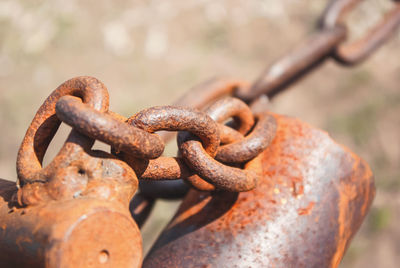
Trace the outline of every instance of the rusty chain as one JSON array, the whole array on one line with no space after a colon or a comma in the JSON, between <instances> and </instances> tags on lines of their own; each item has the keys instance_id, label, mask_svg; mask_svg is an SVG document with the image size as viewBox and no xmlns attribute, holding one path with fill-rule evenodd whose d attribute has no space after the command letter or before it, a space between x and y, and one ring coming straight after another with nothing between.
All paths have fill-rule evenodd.
<instances>
[{"instance_id":1,"label":"rusty chain","mask_svg":"<svg viewBox=\"0 0 400 268\"><path fill-rule=\"evenodd\" d=\"M256 81L251 85L244 81L214 78L194 88L171 106L152 107L127 118L108 110L108 92L104 85L93 77L79 77L66 81L51 94L37 112L26 134L18 154L17 167L22 203L34 203L37 188L31 185L45 184L57 170L79 154L89 154L95 139L111 145L113 153L106 156L127 164L134 172L129 173L137 188L137 178L142 181L176 180L182 179L198 190L219 190L235 192L248 191L256 187L259 174L244 167L258 160L257 156L269 146L276 134L276 123L274 117L268 113L268 98L273 96L329 58L334 58L337 62L347 65L358 64L369 56L390 37L400 24L400 2L395 0L394 8L384 16L383 20L359 40L347 44L348 29L345 20L346 14L360 2L360 0L334 0L329 3L318 24L317 32L308 39L264 71ZM73 129L65 144L51 164L44 169L41 164L48 145L55 134L61 122L70 125ZM172 132L180 131L177 137L179 153L175 158L162 156L166 142L171 135L154 133L161 130ZM164 190L150 187L149 194ZM83 168L77 167L77 172ZM166 192L168 187L164 185Z\"/></svg>"},{"instance_id":2,"label":"rusty chain","mask_svg":"<svg viewBox=\"0 0 400 268\"><path fill-rule=\"evenodd\" d=\"M127 119L122 116L108 110L108 93L104 85L95 78L87 77L78 77L64 83L52 93L39 110L26 134L18 156L17 166L21 190L19 195L22 203L31 204L42 198L29 198L38 194L37 190L42 188L62 166L68 166L73 158L80 158L90 150L94 140L100 140L112 146L114 154L129 165L141 179L154 180L171 180L184 178L197 189L204 190L248 191L255 188L259 174L227 164L233 163L239 165L249 161L255 161L257 155L266 148L274 136L276 125L273 117L265 112L254 115L245 103L235 98L229 97L217 101L204 112L186 107L174 106L161 106L144 110ZM61 121L73 127L72 133L55 159L45 169L40 166L45 152ZM181 131L178 137L180 156L172 158L160 157L164 149L164 142L155 132L160 130ZM238 125L232 128L221 123L230 118ZM95 90L101 90L102 94L94 94ZM238 156L233 160L228 155ZM78 167L76 171L83 169Z\"/></svg>"},{"instance_id":3,"label":"rusty chain","mask_svg":"<svg viewBox=\"0 0 400 268\"><path fill-rule=\"evenodd\" d=\"M265 94L271 97L288 87L287 86L314 69L327 59L332 57L338 62L345 65L354 65L360 63L366 59L396 31L400 24L400 2L397 0L387 0L393 1L394 5L393 9L385 15L381 22L374 26L365 36L358 40L349 44L345 41L348 39L348 28L344 20L348 12L359 4L363 0L331 0L320 18L316 32L310 37L283 57L278 60L265 70L251 87L242 87L238 88L234 95L240 99L250 102L259 96Z\"/></svg>"},{"instance_id":4,"label":"rusty chain","mask_svg":"<svg viewBox=\"0 0 400 268\"><path fill-rule=\"evenodd\" d=\"M276 126L273 117L265 113L256 116L258 122L249 135L237 142L220 146L220 136L222 132L222 140L233 140L235 136L243 136L252 128L254 121L253 115L246 104L236 98L226 98L213 104L206 113L189 108L174 106L161 106L144 110L127 119L125 123L120 121L116 114L102 113L83 103L79 98L71 96L62 96L57 103L56 109L57 117L80 132L94 139L100 140L112 146L117 155L131 166L142 179L158 180L163 179L179 179L186 176L191 171L200 174L203 179L222 190L233 191L246 191L254 188L257 180L257 175L247 171L225 165L214 160L217 155L221 162L244 163L254 158L269 145L274 135ZM173 158L159 157L164 149L164 144L158 136L152 133L160 130L175 131L186 131L192 135L182 132L178 135L179 146L182 157ZM223 120L232 117L240 123L237 132L232 129L217 123L218 120L213 120L209 115L219 116ZM188 179L197 189L204 189L199 185L195 184L189 175ZM229 160L229 155L241 156L233 161ZM147 160L145 166L141 160ZM223 115L216 115L222 111ZM196 137L202 141L196 141Z\"/></svg>"}]
</instances>

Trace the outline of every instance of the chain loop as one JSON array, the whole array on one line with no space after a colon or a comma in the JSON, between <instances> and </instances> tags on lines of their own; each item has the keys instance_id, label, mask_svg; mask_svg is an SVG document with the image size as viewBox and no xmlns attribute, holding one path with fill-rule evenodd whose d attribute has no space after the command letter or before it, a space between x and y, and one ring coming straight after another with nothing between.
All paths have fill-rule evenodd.
<instances>
[{"instance_id":1,"label":"chain loop","mask_svg":"<svg viewBox=\"0 0 400 268\"><path fill-rule=\"evenodd\" d=\"M241 163L246 162L252 159L258 155L267 148L275 136L277 123L274 117L266 113L262 113L257 115L256 114L257 121L254 128L252 132L243 139L239 141L224 145L219 147L215 159L221 162L226 163Z\"/></svg>"},{"instance_id":2,"label":"chain loop","mask_svg":"<svg viewBox=\"0 0 400 268\"><path fill-rule=\"evenodd\" d=\"M362 1L360 0L331 0L317 26L318 31L304 42L271 65L260 75L250 87L241 86L234 93L235 96L249 103L260 96L264 94L271 98L305 75L313 70L327 59L332 57L338 62L348 65L353 65L359 63L364 60L370 55L389 38L400 25L400 4L397 0L395 6L391 11L386 14L384 19L370 30L363 38L349 44L343 43L347 38L348 31L346 25L342 21L345 14Z\"/></svg>"},{"instance_id":3,"label":"chain loop","mask_svg":"<svg viewBox=\"0 0 400 268\"><path fill-rule=\"evenodd\" d=\"M129 118L127 123L151 133L162 130L167 131L188 131L201 139L204 145L205 149L210 155L215 156L215 154L220 142L219 130L217 124L206 114L202 112L189 108L173 106L157 106L142 111Z\"/></svg>"},{"instance_id":4,"label":"chain loop","mask_svg":"<svg viewBox=\"0 0 400 268\"><path fill-rule=\"evenodd\" d=\"M236 136L235 140L219 147L215 159L224 163L244 163L254 158L266 148L272 140L276 131L276 123L274 118L263 112L264 113L259 113L257 117L258 121L251 133L243 139ZM230 118L233 117L237 126L237 131L245 135L254 125L254 117L249 107L242 101L236 98L231 97L227 97L212 104L206 111L216 122L221 123ZM225 133L225 136L231 136L232 134ZM226 128L223 129L227 132Z\"/></svg>"},{"instance_id":5,"label":"chain loop","mask_svg":"<svg viewBox=\"0 0 400 268\"><path fill-rule=\"evenodd\" d=\"M226 191L235 192L249 191L255 188L258 180L259 176L254 170L243 170L239 168L231 167L218 162L205 151L200 142L193 139L195 137L187 137L189 140L181 140L179 147L183 157L191 168L202 178L214 186L218 189Z\"/></svg>"},{"instance_id":6,"label":"chain loop","mask_svg":"<svg viewBox=\"0 0 400 268\"><path fill-rule=\"evenodd\" d=\"M228 119L233 118L236 128L238 132L244 135L251 129L254 124L254 118L252 113L249 107L242 101L236 98L230 97L226 97L215 102L208 107L205 111L212 119L218 123L222 123Z\"/></svg>"},{"instance_id":7,"label":"chain loop","mask_svg":"<svg viewBox=\"0 0 400 268\"><path fill-rule=\"evenodd\" d=\"M71 95L79 97L92 108L99 111L104 112L108 111L109 99L108 92L104 84L95 78L82 76L71 79L63 83L55 90L51 94L40 107L32 121L26 133L19 150L17 158L17 171L19 182L21 186L28 182L39 181L46 181L42 167L42 161L47 148L58 129L61 122L56 115L55 107L57 102L62 96ZM78 138L79 134L73 131L67 140L79 140L84 147L90 147L94 141L83 137Z\"/></svg>"},{"instance_id":8,"label":"chain loop","mask_svg":"<svg viewBox=\"0 0 400 268\"><path fill-rule=\"evenodd\" d=\"M400 25L400 2L397 2L394 8L384 15L384 18L370 30L360 39L350 43L349 44L345 43L338 45L333 54L333 57L340 63L348 65L353 65L363 61L368 57L388 39L397 30ZM328 5L321 19L321 27L324 29L339 27L340 26L348 28L343 21L346 14L359 4L361 0L334 0Z\"/></svg>"},{"instance_id":9,"label":"chain loop","mask_svg":"<svg viewBox=\"0 0 400 268\"><path fill-rule=\"evenodd\" d=\"M118 151L122 151L136 155L139 157L148 159L160 157L164 149L164 144L159 135L151 134L139 128L133 126L128 123L121 122L121 119L116 118L115 114L112 115L94 110L90 106L83 104L79 98L68 96L63 96L57 103L56 108L57 116L64 122L80 132L90 137L104 142L112 146Z\"/></svg>"}]
</instances>

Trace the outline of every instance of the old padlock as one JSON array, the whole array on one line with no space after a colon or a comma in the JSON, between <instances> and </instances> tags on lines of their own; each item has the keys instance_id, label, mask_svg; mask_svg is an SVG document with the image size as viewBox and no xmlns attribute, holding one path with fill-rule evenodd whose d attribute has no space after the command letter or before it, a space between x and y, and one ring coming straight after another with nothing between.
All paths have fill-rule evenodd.
<instances>
[{"instance_id":1,"label":"old padlock","mask_svg":"<svg viewBox=\"0 0 400 268\"><path fill-rule=\"evenodd\" d=\"M86 103L95 109L106 112L108 108L108 93L102 83L96 79L88 77L80 77L65 82L51 94L38 111L29 128L19 151L17 165L19 181L18 187L12 182L0 180L0 259L3 267L140 267L142 256L142 244L140 232L128 209L129 203L138 186L138 181L134 172L127 164L108 153L91 150L93 140L73 130L59 153L48 166L43 168L41 163L46 150L60 123L55 114L55 104L62 95L73 95L81 97Z\"/></svg>"},{"instance_id":2,"label":"old padlock","mask_svg":"<svg viewBox=\"0 0 400 268\"><path fill-rule=\"evenodd\" d=\"M144 260L144 267L337 267L351 239L360 226L372 202L375 192L373 176L369 167L364 161L344 147L334 142L326 133L296 119L278 115L274 115L277 122L277 130L275 138L268 148L260 155L261 162L253 161L253 165L247 165L245 169L253 169L263 174L256 188L248 192L237 193L225 192L210 193L191 190L182 203L176 214L160 236Z\"/></svg>"}]
</instances>

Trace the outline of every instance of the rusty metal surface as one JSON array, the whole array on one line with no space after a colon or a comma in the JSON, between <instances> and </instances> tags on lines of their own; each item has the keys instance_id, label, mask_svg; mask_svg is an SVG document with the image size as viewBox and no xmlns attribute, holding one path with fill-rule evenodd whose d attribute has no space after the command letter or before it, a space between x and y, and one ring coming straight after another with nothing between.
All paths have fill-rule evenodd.
<instances>
[{"instance_id":1,"label":"rusty metal surface","mask_svg":"<svg viewBox=\"0 0 400 268\"><path fill-rule=\"evenodd\" d=\"M229 118L233 118L236 123L237 132L245 134L253 127L255 119L250 109L244 102L232 97L221 99L210 106L205 113L188 108L175 106L161 106L151 108L141 111L125 121L115 113L101 113L82 103L81 99L70 96L63 96L57 103L56 108L57 116L76 130L90 137L98 139L112 146L118 157L128 163L142 179L155 180L164 180L185 179L195 186L201 181L198 176L214 186L212 187L202 181L198 188L205 190L204 185L208 185L207 191L214 187L221 190L236 191L246 191L255 187L259 176L252 172L248 172L236 167L231 167L214 160L218 148L220 148L219 157L230 163L244 163L254 158L267 147L275 133L275 121L266 114L257 116L258 121L251 134L237 142L220 146L220 136L219 129L223 130L227 140L234 141L234 138L238 138L235 131L227 131L227 127L218 126L217 122L223 122ZM183 159L178 158L158 157L164 146L162 142L158 145L160 138L155 134L150 134L160 130L173 131L182 131L178 137L178 142ZM127 133L125 126L130 126L131 131ZM197 137L201 140L201 144L195 140ZM159 139L150 139L157 136Z\"/></svg>"},{"instance_id":2,"label":"rusty metal surface","mask_svg":"<svg viewBox=\"0 0 400 268\"><path fill-rule=\"evenodd\" d=\"M115 113L111 114L103 113L95 110L83 103L80 98L69 96L64 96L57 102L56 109L57 117L78 131L90 137L104 142L111 145L118 151L123 151L137 156L143 158L156 158L160 156L164 149L164 143L158 135L151 134L138 128L120 121Z\"/></svg>"},{"instance_id":3,"label":"rusty metal surface","mask_svg":"<svg viewBox=\"0 0 400 268\"><path fill-rule=\"evenodd\" d=\"M205 111L212 119L219 123L222 123L232 117L236 131L232 131L232 129L224 125L220 125L221 139L221 145L218 149L215 158L217 160L224 163L243 163L252 159L258 155L268 146L275 134L276 128L276 124L274 119L263 111L254 116L249 106L237 98L227 97L215 102L209 107ZM247 132L254 127L250 134ZM240 136L239 133L247 136L245 137ZM254 124L256 118L258 124Z\"/></svg>"},{"instance_id":4,"label":"rusty metal surface","mask_svg":"<svg viewBox=\"0 0 400 268\"><path fill-rule=\"evenodd\" d=\"M274 118L266 112L256 115L257 121L255 125L253 130L245 137L239 141L233 142L219 147L216 155L215 159L221 162L228 163L243 163L248 161L252 159L258 155L267 148L272 140L275 136L276 130L276 123Z\"/></svg>"},{"instance_id":5,"label":"rusty metal surface","mask_svg":"<svg viewBox=\"0 0 400 268\"><path fill-rule=\"evenodd\" d=\"M275 116L278 123L277 135L271 145L261 155L261 165L247 166L247 170L257 170L262 172L263 176L257 187L252 191L240 193L208 193L192 190L184 200L177 213L161 235L144 261L143 267L337 267L352 237L359 227L368 210L375 193L372 174L367 164L348 150L332 141L327 134L295 119L279 116Z\"/></svg>"},{"instance_id":6,"label":"rusty metal surface","mask_svg":"<svg viewBox=\"0 0 400 268\"><path fill-rule=\"evenodd\" d=\"M340 219L332 208L332 204L341 205L347 209L352 207L353 198L343 205L338 197L344 189L323 193L328 183L339 186L343 179L355 191L356 207L364 206L363 212L355 218L346 218L342 232L337 224L325 229L336 238L344 232L354 233L366 212L373 195L372 176L366 165L356 157L331 141L326 135L294 120L267 113L264 106L267 100L262 98L253 102L250 109L244 102L230 97L221 99L212 104L203 112L187 108L172 106L155 107L142 111L127 119L111 111L105 106L98 111L74 96L59 96L55 105L52 99L46 101L34 119L53 115L72 126L73 130L59 153L48 166L31 173L29 178L21 177L20 188L7 189L3 202L1 215L11 214L3 219L4 241L17 241L21 237L29 241L22 247L17 243L8 249L12 253L0 257L10 263L17 260L6 257L18 254L29 254L23 250L37 249L32 258L22 261L18 265L54 266L65 262L65 266L116 265L130 262L140 266L141 242L138 228L133 219L141 226L147 218L156 199L164 194L162 187L156 184L151 185L143 190L132 199L138 185L138 179L155 181L181 179L198 189L209 193L192 191L186 199L207 197L210 201L211 210L220 213L222 205L225 214L245 215L252 224L244 224L241 217L230 217L228 225L221 229L220 218L215 218L209 210L205 215L194 204L194 210L188 209L174 219L172 224L156 244L145 265L192 266L202 263L223 266L222 260L234 252L241 254L254 247L255 236L244 238L245 248L228 241L236 241L233 235L262 227L261 223L272 219L271 226L276 223L271 215L285 215L294 223L300 216L309 215L315 210L315 217L328 217L331 221ZM161 153L164 145L154 132L160 130L185 130L178 135L179 156L175 157L165 157L139 152L143 147L152 148L157 147ZM300 264L298 256L281 255L282 250L300 242L289 239L296 234L304 238L312 231L321 234L318 220L311 229L311 221L308 217L306 222L282 237L285 243L281 243L276 258L284 256L284 264ZM305 255L306 262L326 265L339 262L351 235L344 237L340 243L331 243L324 235L316 237L310 245L324 238L333 250L323 258L316 258L311 254ZM113 238L129 233L126 237L133 241L130 250L138 248L136 255L131 255L126 259L113 252L119 251L119 243ZM103 243L93 239L96 233L110 228L110 234L116 219L124 231L116 236L105 236ZM99 139L115 147L114 154L91 150L93 139ZM256 244L258 249L247 257L255 259L261 264L275 263L262 250L258 251L261 244ZM54 222L61 222L60 233L37 233L37 225L58 228ZM55 132L54 126L60 122L54 120L48 133L41 131L42 139L49 143ZM210 249L203 254L191 252L193 241ZM18 159L26 160L23 153L33 151L24 138ZM36 140L37 130L43 127L35 122L27 132ZM69 238L71 229L78 228L71 241L54 242L60 236ZM223 234L219 239L224 242L207 244L218 230ZM177 240L179 250L173 248L174 256L164 247L164 242L173 247ZM115 129L127 127L135 130L122 135ZM288 221L272 228L286 231ZM208 223L206 231L202 227L193 231L193 225ZM188 188L180 192L168 193L168 197L174 195L183 196ZM305 196L306 189L321 189L315 193ZM93 243L108 245L106 249L99 250ZM194 255L199 261L180 262ZM274 195L281 193L280 203L271 196L271 190ZM123 139L124 135L133 135L137 133L145 138L130 137ZM119 259L113 262L109 261L110 253ZM323 194L329 195L328 201L321 202ZM151 142L154 137L161 142L161 146ZM367 172L349 177L350 172ZM191 206L190 201L184 201L182 207ZM71 248L74 243L80 245L79 250ZM359 191L370 191L359 198ZM220 154L229 158L213 159ZM221 124L230 118L234 120L225 125ZM32 233L29 237L24 234L22 229ZM182 232L190 237L181 240ZM102 214L104 205L110 212ZM260 230L250 232L258 237ZM235 264L242 263L240 259L233 259ZM162 254L167 254L169 258L167 263ZM351 166L350 162L357 162L359 166ZM253 209L260 202L265 205ZM34 215L29 218L17 215ZM270 172L271 166L278 171ZM86 254L80 252L87 247ZM46 119L39 122L46 125ZM230 166L224 163L237 163ZM320 223L326 225L327 219ZM297 213L293 216L293 207Z\"/></svg>"},{"instance_id":7,"label":"rusty metal surface","mask_svg":"<svg viewBox=\"0 0 400 268\"><path fill-rule=\"evenodd\" d=\"M221 145L233 143L241 140L244 138L243 134L237 131L233 128L226 125L220 124L218 124L218 126L220 134L220 143ZM218 156L218 152L217 150L217 154Z\"/></svg>"},{"instance_id":8,"label":"rusty metal surface","mask_svg":"<svg viewBox=\"0 0 400 268\"><path fill-rule=\"evenodd\" d=\"M18 200L21 205L35 205L52 200L64 200L76 198L83 196L117 201L128 204L138 186L137 178L135 174L127 164L108 153L104 152L91 150L94 141L73 129L60 151L47 167L42 168L41 163L48 145L56 132L61 121L55 115L56 102L65 95L74 94L81 97L86 102L95 109L106 112L108 108L108 92L104 85L95 78L87 77L80 77L66 81L50 95L38 111L29 127L19 150L17 161L17 170L19 178L20 187L18 191Z\"/></svg>"},{"instance_id":9,"label":"rusty metal surface","mask_svg":"<svg viewBox=\"0 0 400 268\"><path fill-rule=\"evenodd\" d=\"M66 150L67 157L57 159L57 162L53 161L53 165L49 165L46 174L46 182L40 182L28 183L18 189L18 200L21 205L35 205L48 202L54 200L64 200L82 198L95 198L107 200L111 202L119 202L128 206L129 202L138 188L138 181L136 176L132 169L124 162L107 153L96 151L91 151L87 153L81 148L81 150ZM66 143L67 147L72 144ZM75 144L70 147L77 147Z\"/></svg>"},{"instance_id":10,"label":"rusty metal surface","mask_svg":"<svg viewBox=\"0 0 400 268\"><path fill-rule=\"evenodd\" d=\"M176 106L159 106L146 109L136 114L128 119L128 123L151 133L161 130L174 131L187 131L199 137L204 145L206 151L211 155L215 155L217 149L220 142L218 127L214 120L204 113L200 111L189 108L187 108Z\"/></svg>"},{"instance_id":11,"label":"rusty metal surface","mask_svg":"<svg viewBox=\"0 0 400 268\"><path fill-rule=\"evenodd\" d=\"M127 118L109 110L109 95L103 83L92 77L78 77L64 82L45 101L36 114L26 133L18 153L17 164L18 184L0 180L0 259L4 267L140 267L142 259L140 228L147 219L157 198L185 198L179 210L159 238L144 262L143 267L337 267L351 239L359 227L369 208L375 193L372 173L365 162L345 148L337 144L325 133L297 120L268 112L269 99L330 58L349 65L358 63L366 58L387 39L400 24L400 7L398 2L382 21L358 41L346 44L348 29L344 19L347 13L357 6L360 0L336 0L330 2L319 23L317 32L291 52L273 64L252 84L236 79L214 78L192 89L172 106L152 107ZM61 122L71 125L72 131L57 155L46 167L42 166L43 157ZM161 156L170 135L158 131L177 132L178 154L174 157ZM95 139L111 145L111 153L92 149Z\"/></svg>"},{"instance_id":12,"label":"rusty metal surface","mask_svg":"<svg viewBox=\"0 0 400 268\"><path fill-rule=\"evenodd\" d=\"M69 267L104 266L122 266L137 267L141 260L141 240L137 226L132 219L140 226L145 222L154 204L155 199L163 195L154 196L155 190L146 193L146 187L132 199L138 187L138 179L156 180L181 179L187 180L192 176L199 174L211 183L214 190L244 191L255 187L259 174L236 167L230 167L213 160L221 143L219 129L223 130L225 142L244 141L243 135L253 128L255 118L246 104L234 98L224 100L218 104L224 108L218 112L225 120L229 117L236 118L238 130L217 123L206 113L188 108L172 106L155 107L139 112L128 119L108 110L108 94L104 85L95 78L87 77L78 77L63 84L53 92L38 111L29 127L18 155L19 187L13 187L11 197L3 200L1 213L6 214L6 208L11 209L6 216L2 217L4 241L16 241L0 259L4 259L7 264L15 263L21 266L43 266L54 267L58 265ZM187 131L193 135L190 141L185 141L180 151L183 157L158 157L164 149L164 144L159 136L151 133L159 130ZM41 163L47 147L62 121L73 127L71 133L55 158L44 169ZM198 142L202 153L209 158L199 157L197 161L202 167L201 171L189 165L185 155L191 154L195 149L182 149L191 142ZM95 138L113 146L113 154L91 149ZM32 246L37 251L30 253L33 257L20 261L6 256L27 255ZM183 196L187 191L188 187L179 187L182 191L166 194L169 196ZM50 230L55 227L60 233L36 232L42 226ZM111 233L99 240L95 237L102 230ZM119 237L126 233L126 243L119 243ZM210 164L211 160L218 165L219 173ZM26 239L26 245L20 246L19 239ZM117 234L113 235L112 228L119 228ZM257 157L244 166L260 160ZM124 245L130 241L129 248ZM28 237L24 232L32 233ZM99 89L101 94L94 93ZM107 211L103 213L104 205ZM113 226L113 221L119 222ZM29 172L23 173L26 168ZM124 254L127 249L130 253ZM121 257L118 252L125 255Z\"/></svg>"},{"instance_id":13,"label":"rusty metal surface","mask_svg":"<svg viewBox=\"0 0 400 268\"><path fill-rule=\"evenodd\" d=\"M160 158L146 163L146 170L142 173L148 178L152 178L156 172L157 176L164 179L173 178L182 178L187 180L195 187L201 179L196 176L200 175L205 180L215 186L223 190L238 191L249 189L255 186L257 178L257 174L249 174L237 168L227 166L218 162L213 159L220 142L219 131L218 125L206 114L185 108L171 107L157 107L145 110L130 118L128 121L136 126L144 129L150 132L161 130L184 130L188 131L201 139L202 143L195 141L186 141L188 138L188 133L181 132L178 139L181 154L185 161L198 175L191 175L183 162L178 158ZM248 113L238 117L242 127L241 131L246 131L250 129L253 118L249 108L247 107ZM231 107L238 103L238 100L231 100L223 103L233 103ZM217 102L215 107L223 106L221 102ZM247 181L248 186L244 187L243 181ZM125 158L130 163L134 164L135 160L131 161ZM210 185L207 190L214 189ZM205 189L204 186L199 186L200 189ZM224 117L231 116L226 113ZM211 174L208 170L212 170Z\"/></svg>"},{"instance_id":14,"label":"rusty metal surface","mask_svg":"<svg viewBox=\"0 0 400 268\"><path fill-rule=\"evenodd\" d=\"M129 211L129 203L138 187L138 181L135 173L128 165L111 154L103 151L91 150L94 140L73 129L60 151L48 166L43 169L41 163L47 148L61 121L55 114L56 104L64 95L79 96L91 109L108 112L108 91L101 82L92 77L79 77L65 82L51 94L38 111L29 127L18 154L17 167L19 178L19 186L0 187L1 193L0 207L1 225L0 244L1 249L0 258L5 266L32 267L116 267L120 266L140 267L142 253L140 232Z\"/></svg>"},{"instance_id":15,"label":"rusty metal surface","mask_svg":"<svg viewBox=\"0 0 400 268\"><path fill-rule=\"evenodd\" d=\"M33 119L26 133L19 151L17 161L17 172L21 185L28 181L45 181L42 177L43 172L41 163L47 148L51 140L55 134L61 122L55 115L55 109L56 103L63 95L72 95L81 97L83 101L92 107L96 110L104 111L108 111L109 99L108 92L105 86L98 80L92 77L78 77L65 82L56 89L46 100L40 108ZM82 136L86 147L90 147L94 141ZM75 133L70 136L77 136L80 134Z\"/></svg>"},{"instance_id":16,"label":"rusty metal surface","mask_svg":"<svg viewBox=\"0 0 400 268\"><path fill-rule=\"evenodd\" d=\"M213 120L219 123L224 123L227 119L232 118L236 126L238 132L244 135L251 129L254 124L254 118L252 113L249 107L242 101L236 98L230 97L225 97L211 104L205 111Z\"/></svg>"},{"instance_id":17,"label":"rusty metal surface","mask_svg":"<svg viewBox=\"0 0 400 268\"><path fill-rule=\"evenodd\" d=\"M331 0L327 6L317 26L317 31L305 41L301 43L281 58L267 68L250 87L238 87L234 94L237 97L248 102L253 100L263 94L272 97L285 89L294 82L303 77L311 71L315 69L328 58L333 58L340 63L348 65L354 65L359 63L366 59L378 48L393 35L400 25L400 2L394 1L395 7L385 15L384 19L376 25L360 39L349 44L345 41L348 39L348 29L346 25L343 21L346 13L357 6L362 0Z\"/></svg>"},{"instance_id":18,"label":"rusty metal surface","mask_svg":"<svg viewBox=\"0 0 400 268\"><path fill-rule=\"evenodd\" d=\"M210 103L219 99L220 98L231 95L239 87L243 87L247 86L247 81L216 77L208 80L197 85L192 88L185 94L172 104L178 106L185 106L202 110L207 107ZM187 184L182 180L170 180L166 181L140 181L140 191L149 196L170 199L183 198L186 194L189 188ZM222 144L230 143L241 138L241 136L231 128L218 124ZM194 184L205 190L211 190L215 189L212 185L197 177L195 178L198 182ZM176 132L160 132L159 134L162 139L167 142L175 137ZM201 183L204 186L200 186Z\"/></svg>"},{"instance_id":19,"label":"rusty metal surface","mask_svg":"<svg viewBox=\"0 0 400 268\"><path fill-rule=\"evenodd\" d=\"M194 170L195 170L200 177L216 187L217 188L224 191L237 192L248 191L256 187L260 174L251 170L242 169L225 165L217 161L210 156L201 145L201 143L195 140L187 140L182 142L180 145L181 152L188 165ZM249 164L259 159L255 158L247 163ZM191 184L195 186L192 180Z\"/></svg>"},{"instance_id":20,"label":"rusty metal surface","mask_svg":"<svg viewBox=\"0 0 400 268\"><path fill-rule=\"evenodd\" d=\"M84 198L54 201L38 204L34 206L20 207L14 198L17 190L15 183L0 180L0 213L1 217L0 240L0 253L1 267L140 267L142 253L140 232L125 206L117 202L111 202L94 198Z\"/></svg>"}]
</instances>

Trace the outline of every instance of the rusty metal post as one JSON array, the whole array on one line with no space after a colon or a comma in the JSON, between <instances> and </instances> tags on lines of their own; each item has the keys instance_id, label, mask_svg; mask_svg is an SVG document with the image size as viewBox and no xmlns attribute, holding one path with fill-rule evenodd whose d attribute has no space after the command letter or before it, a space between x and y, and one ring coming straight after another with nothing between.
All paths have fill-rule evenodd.
<instances>
[{"instance_id":1,"label":"rusty metal post","mask_svg":"<svg viewBox=\"0 0 400 268\"><path fill-rule=\"evenodd\" d=\"M277 134L271 145L262 154L262 165L247 166L247 169L262 171L263 176L254 190L240 193L219 192L209 193L191 190L184 200L177 213L160 236L144 261L143 267L337 267L351 239L360 226L374 197L375 191L372 172L365 162L347 149L337 144L324 132L292 118L275 115L278 125Z\"/></svg>"}]
</instances>

